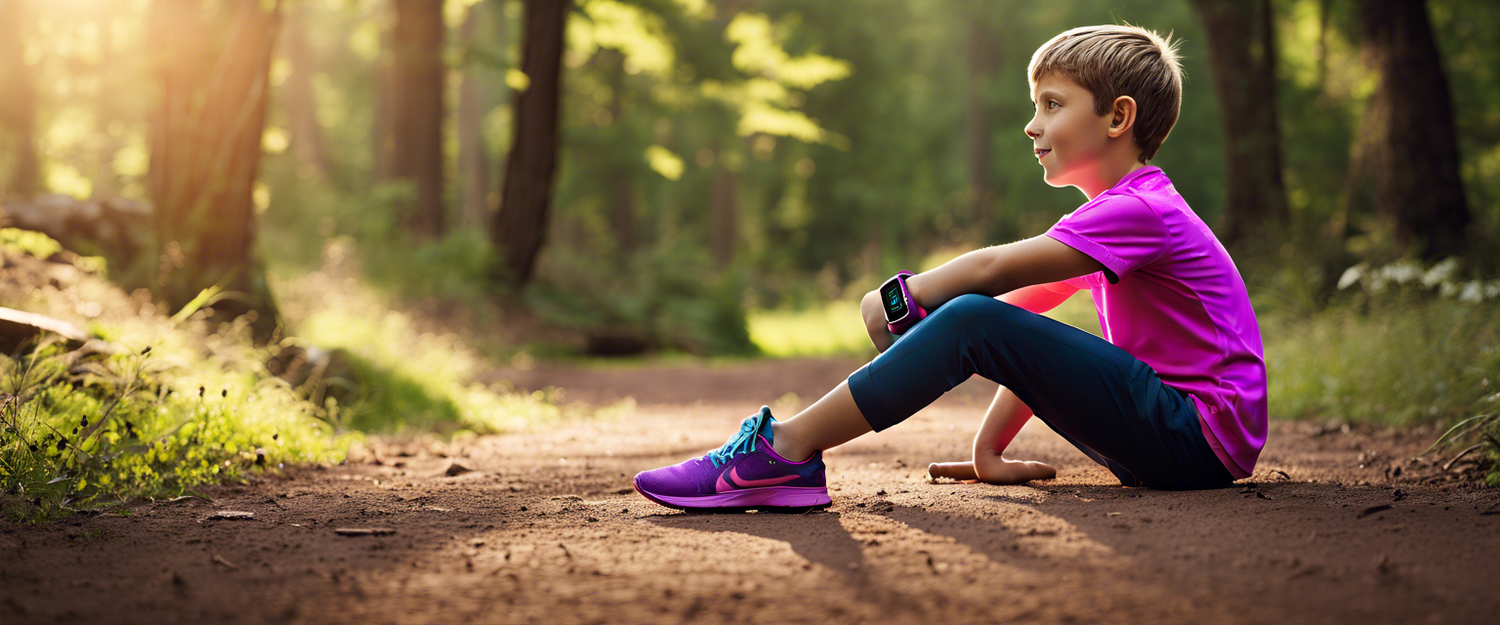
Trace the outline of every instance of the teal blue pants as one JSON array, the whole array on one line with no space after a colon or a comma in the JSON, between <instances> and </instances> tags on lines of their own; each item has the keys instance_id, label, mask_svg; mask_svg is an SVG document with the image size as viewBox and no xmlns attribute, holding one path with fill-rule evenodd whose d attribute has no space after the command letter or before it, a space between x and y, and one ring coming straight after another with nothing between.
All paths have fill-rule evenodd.
<instances>
[{"instance_id":1,"label":"teal blue pants","mask_svg":"<svg viewBox=\"0 0 1500 625\"><path fill-rule=\"evenodd\" d=\"M903 421L976 373L1013 391L1042 421L1092 459L1109 469L1124 485L1173 490L1215 488L1229 485L1233 480L1203 436L1195 403L1185 393L1164 384L1150 366L1101 338L1068 325L983 295L965 295L946 303L900 337L891 348L850 376L848 382L859 409L876 432Z\"/></svg>"}]
</instances>

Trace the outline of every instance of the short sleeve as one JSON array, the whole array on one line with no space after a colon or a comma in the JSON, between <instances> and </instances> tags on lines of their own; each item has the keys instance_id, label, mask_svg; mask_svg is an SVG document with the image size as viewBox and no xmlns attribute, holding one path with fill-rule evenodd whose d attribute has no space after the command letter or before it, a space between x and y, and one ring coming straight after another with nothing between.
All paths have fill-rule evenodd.
<instances>
[{"instance_id":1,"label":"short sleeve","mask_svg":"<svg viewBox=\"0 0 1500 625\"><path fill-rule=\"evenodd\" d=\"M1101 284L1104 279L1103 272L1096 272L1065 280L1066 283L1081 290L1089 290L1095 287L1101 286Z\"/></svg>"},{"instance_id":2,"label":"short sleeve","mask_svg":"<svg viewBox=\"0 0 1500 625\"><path fill-rule=\"evenodd\" d=\"M1104 265L1104 276L1111 283L1119 282L1119 277L1155 261L1165 253L1168 243L1168 233L1165 223L1146 203L1131 195L1107 195L1102 201L1088 204L1062 218L1047 231L1046 235L1084 253Z\"/></svg>"}]
</instances>

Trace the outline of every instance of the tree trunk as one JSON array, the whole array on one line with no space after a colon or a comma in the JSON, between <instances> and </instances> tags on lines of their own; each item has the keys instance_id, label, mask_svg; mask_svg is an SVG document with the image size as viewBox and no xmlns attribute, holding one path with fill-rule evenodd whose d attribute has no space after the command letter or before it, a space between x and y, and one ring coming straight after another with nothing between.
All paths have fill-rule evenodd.
<instances>
[{"instance_id":1,"label":"tree trunk","mask_svg":"<svg viewBox=\"0 0 1500 625\"><path fill-rule=\"evenodd\" d=\"M1374 205L1378 212L1394 219L1397 246L1430 261L1464 252L1466 229L1472 220L1459 171L1459 156L1450 92L1428 17L1425 0L1366 0L1360 11L1363 50L1367 64L1381 77L1365 114L1364 128L1370 133L1366 164L1375 179Z\"/></svg>"},{"instance_id":2,"label":"tree trunk","mask_svg":"<svg viewBox=\"0 0 1500 625\"><path fill-rule=\"evenodd\" d=\"M714 148L716 155L711 192L712 214L711 251L717 267L725 267L732 263L737 252L739 207L738 202L738 180L737 173L729 167L725 155L715 140Z\"/></svg>"},{"instance_id":3,"label":"tree trunk","mask_svg":"<svg viewBox=\"0 0 1500 625\"><path fill-rule=\"evenodd\" d=\"M407 180L415 186L416 199L402 207L400 222L410 232L421 238L436 238L444 233L446 224L443 191L442 127L444 116L445 69L442 56L444 36L443 3L430 0L395 0L397 17L393 39L395 50L393 116L393 159L391 172L395 180Z\"/></svg>"},{"instance_id":4,"label":"tree trunk","mask_svg":"<svg viewBox=\"0 0 1500 625\"><path fill-rule=\"evenodd\" d=\"M564 28L569 10L570 0L524 0L524 38L521 70L528 77L529 85L515 96L514 140L507 160L500 208L492 230L492 239L500 250L506 279L516 286L524 285L532 279L536 260L545 238L559 143L560 86Z\"/></svg>"},{"instance_id":5,"label":"tree trunk","mask_svg":"<svg viewBox=\"0 0 1500 625\"><path fill-rule=\"evenodd\" d=\"M459 98L458 117L459 165L463 180L462 222L465 228L481 228L489 222L487 209L490 193L489 174L490 166L483 135L483 114L485 109L480 82L482 73L475 63L471 48L476 45L474 32L484 3L478 3L470 7L460 31L465 54Z\"/></svg>"},{"instance_id":6,"label":"tree trunk","mask_svg":"<svg viewBox=\"0 0 1500 625\"><path fill-rule=\"evenodd\" d=\"M307 9L304 4L292 10L288 17L283 45L292 70L287 78L285 104L292 136L292 149L299 162L320 178L327 178L330 170L323 130L318 120L313 78L317 70L317 61L307 38L305 14Z\"/></svg>"},{"instance_id":7,"label":"tree trunk","mask_svg":"<svg viewBox=\"0 0 1500 625\"><path fill-rule=\"evenodd\" d=\"M968 31L968 84L966 92L966 133L968 140L967 160L969 179L969 193L971 216L975 235L982 237L987 233L995 194L990 182L991 151L990 146L990 118L985 97L990 76L997 61L991 41L992 34L986 24L977 16L971 16Z\"/></svg>"},{"instance_id":8,"label":"tree trunk","mask_svg":"<svg viewBox=\"0 0 1500 625\"><path fill-rule=\"evenodd\" d=\"M1207 32L1208 55L1225 133L1226 159L1226 206L1220 236L1227 246L1258 232L1287 223L1289 214L1283 180L1275 69L1276 62L1272 8L1268 0L1193 0Z\"/></svg>"},{"instance_id":9,"label":"tree trunk","mask_svg":"<svg viewBox=\"0 0 1500 625\"><path fill-rule=\"evenodd\" d=\"M0 83L3 87L4 96L0 96L0 127L10 135L10 158L12 166L8 176L0 171L0 195L7 194L28 198L41 191L40 169L36 139L36 103L37 95L34 73L24 60L24 28L32 23L27 0L0 0Z\"/></svg>"},{"instance_id":10,"label":"tree trunk","mask_svg":"<svg viewBox=\"0 0 1500 625\"><path fill-rule=\"evenodd\" d=\"M374 19L380 23L380 51L373 68L372 77L374 104L372 134L375 179L378 184L388 184L395 181L395 101L399 92L396 78L394 28L387 25L394 23L394 10L386 3L376 4Z\"/></svg>"},{"instance_id":11,"label":"tree trunk","mask_svg":"<svg viewBox=\"0 0 1500 625\"><path fill-rule=\"evenodd\" d=\"M618 251L623 255L634 251L638 245L635 210L635 191L632 174L628 171L617 171L612 192L612 223L616 238Z\"/></svg>"},{"instance_id":12,"label":"tree trunk","mask_svg":"<svg viewBox=\"0 0 1500 625\"><path fill-rule=\"evenodd\" d=\"M637 238L634 178L634 169L619 159L613 159L613 178L611 205L611 219L618 250L622 256L631 252L637 247ZM626 128L623 119L623 94L625 83L624 55L616 50L600 51L600 58L608 57L613 65L606 70L610 72L611 98L608 107L612 124L618 129Z\"/></svg>"},{"instance_id":13,"label":"tree trunk","mask_svg":"<svg viewBox=\"0 0 1500 625\"><path fill-rule=\"evenodd\" d=\"M203 18L201 0L156 0L151 17L151 40L161 46L156 60L163 93L155 114L150 186L155 206L154 218L162 259L158 281L162 296L173 309L183 306L208 287L221 286L226 296L213 306L215 318L227 321L248 314L253 336L260 341L269 340L278 324L278 313L255 253L256 214L252 191L257 177L268 97L269 67L280 18L280 0L264 8L261 0L237 0L219 7L233 10L232 23L221 45L211 43L219 39Z\"/></svg>"},{"instance_id":14,"label":"tree trunk","mask_svg":"<svg viewBox=\"0 0 1500 625\"><path fill-rule=\"evenodd\" d=\"M721 146L720 139L714 138L710 147L714 155L714 168L710 191L711 217L709 248L717 267L726 267L732 263L737 254L740 212L738 184L738 166L731 166L732 158L727 158L726 150ZM726 28L735 17L746 10L754 0L717 0L715 22L721 28ZM755 137L735 137L731 140L740 141L742 146L749 146ZM731 129L734 123L728 123L723 126Z\"/></svg>"}]
</instances>

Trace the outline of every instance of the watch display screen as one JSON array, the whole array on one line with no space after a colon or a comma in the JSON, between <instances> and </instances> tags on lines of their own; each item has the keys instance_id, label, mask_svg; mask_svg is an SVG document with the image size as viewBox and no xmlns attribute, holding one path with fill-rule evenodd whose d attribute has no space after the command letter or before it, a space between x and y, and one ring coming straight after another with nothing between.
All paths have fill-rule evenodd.
<instances>
[{"instance_id":1,"label":"watch display screen","mask_svg":"<svg viewBox=\"0 0 1500 625\"><path fill-rule=\"evenodd\" d=\"M892 278L883 285L880 292L886 320L890 324L905 318L909 312L905 295L898 279Z\"/></svg>"}]
</instances>

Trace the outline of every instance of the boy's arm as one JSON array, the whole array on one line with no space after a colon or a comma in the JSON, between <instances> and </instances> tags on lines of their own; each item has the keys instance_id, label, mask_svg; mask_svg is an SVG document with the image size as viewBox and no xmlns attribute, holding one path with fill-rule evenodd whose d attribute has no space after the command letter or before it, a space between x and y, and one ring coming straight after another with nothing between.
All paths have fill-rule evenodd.
<instances>
[{"instance_id":1,"label":"boy's arm","mask_svg":"<svg viewBox=\"0 0 1500 625\"><path fill-rule=\"evenodd\" d=\"M911 295L924 309L931 311L959 295L977 293L995 296L1033 312L1050 310L1078 290L1062 281L1102 270L1103 266L1091 257L1052 238L1042 235L1030 239L970 252L934 269L912 277L907 282ZM861 301L861 313L867 325L867 332L878 351L884 352L895 340L887 331L878 294L872 290ZM1011 294L1026 287L1043 284L1047 286ZM1055 301L1043 291L1053 291ZM1024 298L1029 304L1017 303Z\"/></svg>"},{"instance_id":2,"label":"boy's arm","mask_svg":"<svg viewBox=\"0 0 1500 625\"><path fill-rule=\"evenodd\" d=\"M1016 484L1035 479L1049 479L1055 477L1056 469L1042 462L1005 460L1002 456L1003 452L1033 414L1032 410L1009 389L1002 386L998 391L975 438L970 462L933 463L929 467L929 475L934 478L949 478L959 480L977 480L994 484Z\"/></svg>"},{"instance_id":3,"label":"boy's arm","mask_svg":"<svg viewBox=\"0 0 1500 625\"><path fill-rule=\"evenodd\" d=\"M907 280L912 298L925 309L931 311L959 295L972 293L1000 296L1027 286L1058 282L1103 270L1103 265L1091 257L1048 236L1040 236L1004 245L986 248L965 254L937 268L917 275Z\"/></svg>"},{"instance_id":4,"label":"boy's arm","mask_svg":"<svg viewBox=\"0 0 1500 625\"><path fill-rule=\"evenodd\" d=\"M1001 301L1011 304L1031 312L1039 314L1052 310L1069 298L1080 289L1069 284L1065 280L1052 283L1033 285L1007 292L999 297Z\"/></svg>"}]
</instances>

